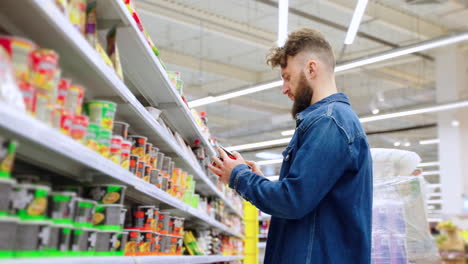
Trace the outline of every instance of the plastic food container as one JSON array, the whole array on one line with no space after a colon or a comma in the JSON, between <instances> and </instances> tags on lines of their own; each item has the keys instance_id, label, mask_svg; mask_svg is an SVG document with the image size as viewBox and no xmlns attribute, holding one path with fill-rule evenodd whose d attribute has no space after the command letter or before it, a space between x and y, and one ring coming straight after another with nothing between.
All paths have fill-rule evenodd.
<instances>
[{"instance_id":1,"label":"plastic food container","mask_svg":"<svg viewBox=\"0 0 468 264\"><path fill-rule=\"evenodd\" d=\"M114 121L113 134L120 136L125 140L126 140L128 136L128 132L129 124L124 122L118 121Z\"/></svg>"},{"instance_id":2,"label":"plastic food container","mask_svg":"<svg viewBox=\"0 0 468 264\"><path fill-rule=\"evenodd\" d=\"M125 224L125 220L127 211L127 208L126 210L123 206L121 209L120 216L119 224L122 229L124 225Z\"/></svg>"},{"instance_id":3,"label":"plastic food container","mask_svg":"<svg viewBox=\"0 0 468 264\"><path fill-rule=\"evenodd\" d=\"M131 146L132 145L130 141L123 140L121 146L121 166L126 169L130 168L129 167L130 160Z\"/></svg>"},{"instance_id":4,"label":"plastic food container","mask_svg":"<svg viewBox=\"0 0 468 264\"><path fill-rule=\"evenodd\" d=\"M156 169L160 170L161 171L163 167L163 163L165 155L164 153L160 152L158 152L157 157L157 164Z\"/></svg>"},{"instance_id":5,"label":"plastic food container","mask_svg":"<svg viewBox=\"0 0 468 264\"><path fill-rule=\"evenodd\" d=\"M57 96L57 85L60 79L58 74L59 72L58 68L58 63L59 55L54 51L49 49L45 49L39 48L31 52L32 66L32 72L31 81L34 86L38 89L46 93L48 99L50 103L55 103Z\"/></svg>"},{"instance_id":6,"label":"plastic food container","mask_svg":"<svg viewBox=\"0 0 468 264\"><path fill-rule=\"evenodd\" d=\"M183 253L183 237L179 237L177 238L176 247L176 255L182 255Z\"/></svg>"},{"instance_id":7,"label":"plastic food container","mask_svg":"<svg viewBox=\"0 0 468 264\"><path fill-rule=\"evenodd\" d=\"M41 91L38 91L36 97L36 112L35 114L37 119L49 125L53 124L52 123L52 118L53 114L54 106L53 104L49 102L49 99L47 94Z\"/></svg>"},{"instance_id":8,"label":"plastic food container","mask_svg":"<svg viewBox=\"0 0 468 264\"><path fill-rule=\"evenodd\" d=\"M92 227L94 218L95 210L97 204L95 201L86 199L79 198L75 198L73 201L75 209L74 219L75 223L75 226L82 227Z\"/></svg>"},{"instance_id":9,"label":"plastic food container","mask_svg":"<svg viewBox=\"0 0 468 264\"><path fill-rule=\"evenodd\" d=\"M150 182L151 173L151 169L152 167L146 163L144 164L146 164L144 169L144 173L143 180L147 182Z\"/></svg>"},{"instance_id":10,"label":"plastic food container","mask_svg":"<svg viewBox=\"0 0 468 264\"><path fill-rule=\"evenodd\" d=\"M123 140L121 136L112 136L112 138L110 144L110 160L116 163L117 164L121 164L121 154L122 142Z\"/></svg>"},{"instance_id":11,"label":"plastic food container","mask_svg":"<svg viewBox=\"0 0 468 264\"><path fill-rule=\"evenodd\" d=\"M14 191L12 199L13 208L17 215L23 220L44 220L46 219L48 200L48 195L50 188L46 186L31 184L18 184L14 187Z\"/></svg>"},{"instance_id":12,"label":"plastic food container","mask_svg":"<svg viewBox=\"0 0 468 264\"><path fill-rule=\"evenodd\" d=\"M37 95L35 87L30 84L31 83L25 82L19 82L18 85L19 88L23 97L23 99L26 109L28 113L34 116L34 114L35 116Z\"/></svg>"},{"instance_id":13,"label":"plastic food container","mask_svg":"<svg viewBox=\"0 0 468 264\"><path fill-rule=\"evenodd\" d=\"M49 235L45 235L50 233L50 227L51 223L48 221L20 221L17 226L17 230L21 230L21 232L16 232L15 249L15 257L38 257L46 255L43 250L46 249L49 242Z\"/></svg>"},{"instance_id":14,"label":"plastic food container","mask_svg":"<svg viewBox=\"0 0 468 264\"><path fill-rule=\"evenodd\" d=\"M152 148L153 148L153 144L148 142L147 142L145 146L145 162L148 164L150 164Z\"/></svg>"},{"instance_id":15,"label":"plastic food container","mask_svg":"<svg viewBox=\"0 0 468 264\"><path fill-rule=\"evenodd\" d=\"M61 106L61 107L65 107L65 104L67 100L68 91L71 85L71 80L62 78L62 80L61 78L58 85L57 96L57 104Z\"/></svg>"},{"instance_id":16,"label":"plastic food container","mask_svg":"<svg viewBox=\"0 0 468 264\"><path fill-rule=\"evenodd\" d=\"M101 129L98 136L98 152L102 155L107 158L110 154L110 150L112 135L112 131L108 130L103 130Z\"/></svg>"},{"instance_id":17,"label":"plastic food container","mask_svg":"<svg viewBox=\"0 0 468 264\"><path fill-rule=\"evenodd\" d=\"M172 218L173 226L173 230L172 234L176 236L182 236L183 234L183 227L185 219L183 218L173 216Z\"/></svg>"},{"instance_id":18,"label":"plastic food container","mask_svg":"<svg viewBox=\"0 0 468 264\"><path fill-rule=\"evenodd\" d=\"M171 219L170 212L168 211L161 211L159 214L159 218L158 222L157 231L158 232L162 234L169 234L170 232L170 225Z\"/></svg>"},{"instance_id":19,"label":"plastic food container","mask_svg":"<svg viewBox=\"0 0 468 264\"><path fill-rule=\"evenodd\" d=\"M83 115L75 115L73 118L72 123L71 130L70 134L72 138L81 143L84 143L85 138L87 134L88 124L88 117Z\"/></svg>"},{"instance_id":20,"label":"plastic food container","mask_svg":"<svg viewBox=\"0 0 468 264\"><path fill-rule=\"evenodd\" d=\"M30 79L31 73L30 75L31 58L30 56L33 50L34 50L38 47L34 43L26 39L21 38L17 37L5 36L0 36L0 46L4 46L3 47L10 57L14 70L17 80L22 80L28 82Z\"/></svg>"},{"instance_id":21,"label":"plastic food container","mask_svg":"<svg viewBox=\"0 0 468 264\"><path fill-rule=\"evenodd\" d=\"M100 185L91 185L86 188L85 196L91 199L96 201L100 204L123 204L125 194L126 186L121 185L105 184Z\"/></svg>"},{"instance_id":22,"label":"plastic food container","mask_svg":"<svg viewBox=\"0 0 468 264\"><path fill-rule=\"evenodd\" d=\"M139 156L137 155L132 155L134 154L130 155L129 166L129 171L135 175L137 175L138 166L139 160Z\"/></svg>"},{"instance_id":23,"label":"plastic food container","mask_svg":"<svg viewBox=\"0 0 468 264\"><path fill-rule=\"evenodd\" d=\"M139 160L138 163L136 174L137 177L139 178L143 178L145 167L145 162L141 160Z\"/></svg>"},{"instance_id":24,"label":"plastic food container","mask_svg":"<svg viewBox=\"0 0 468 264\"><path fill-rule=\"evenodd\" d=\"M50 229L49 238L46 251L48 256L63 256L67 254L70 248L72 231L73 227L72 225L56 224L51 224Z\"/></svg>"},{"instance_id":25,"label":"plastic food container","mask_svg":"<svg viewBox=\"0 0 468 264\"><path fill-rule=\"evenodd\" d=\"M2 216L0 219L0 259L13 257L13 253L15 248L15 244L17 233L17 227L19 223L19 219L15 217Z\"/></svg>"},{"instance_id":26,"label":"plastic food container","mask_svg":"<svg viewBox=\"0 0 468 264\"><path fill-rule=\"evenodd\" d=\"M85 110L89 117L91 122L95 123L100 124L101 129L106 130L112 131L114 118L117 106L116 103L108 101L89 101L85 103Z\"/></svg>"},{"instance_id":27,"label":"plastic food container","mask_svg":"<svg viewBox=\"0 0 468 264\"><path fill-rule=\"evenodd\" d=\"M152 169L156 169L157 165L157 155L159 151L159 149L155 147L152 147L151 152L150 150L150 155L149 164L151 165Z\"/></svg>"},{"instance_id":28,"label":"plastic food container","mask_svg":"<svg viewBox=\"0 0 468 264\"><path fill-rule=\"evenodd\" d=\"M138 206L135 211L133 215L134 217L134 225L136 229L145 230L149 230L156 231L157 229L158 214L158 210L159 209L154 206Z\"/></svg>"},{"instance_id":29,"label":"plastic food container","mask_svg":"<svg viewBox=\"0 0 468 264\"><path fill-rule=\"evenodd\" d=\"M71 224L73 220L75 206L74 206L73 202L77 194L73 192L52 192L49 194L48 205L49 212L48 214L49 218L56 224Z\"/></svg>"},{"instance_id":30,"label":"plastic food container","mask_svg":"<svg viewBox=\"0 0 468 264\"><path fill-rule=\"evenodd\" d=\"M72 255L79 256L93 256L95 251L96 243L96 239L98 230L90 228L74 228L72 234L71 245Z\"/></svg>"},{"instance_id":31,"label":"plastic food container","mask_svg":"<svg viewBox=\"0 0 468 264\"><path fill-rule=\"evenodd\" d=\"M85 143L87 147L97 152L98 150L98 138L100 131L99 125L91 123L90 123L87 129L85 140Z\"/></svg>"},{"instance_id":32,"label":"plastic food container","mask_svg":"<svg viewBox=\"0 0 468 264\"><path fill-rule=\"evenodd\" d=\"M85 90L86 89L81 86L76 84L71 84L68 90L66 103L65 104L65 108L72 112L75 115L81 115L82 113L82 108Z\"/></svg>"},{"instance_id":33,"label":"plastic food container","mask_svg":"<svg viewBox=\"0 0 468 264\"><path fill-rule=\"evenodd\" d=\"M165 176L161 177L160 176L161 184L161 190L166 191L168 190L169 181L168 177L163 177Z\"/></svg>"},{"instance_id":34,"label":"plastic food container","mask_svg":"<svg viewBox=\"0 0 468 264\"><path fill-rule=\"evenodd\" d=\"M117 236L117 240L121 243L118 243L119 246L117 250L118 254L118 255L123 256L125 251L126 244L128 240L128 237L129 233L127 232L119 232Z\"/></svg>"},{"instance_id":35,"label":"plastic food container","mask_svg":"<svg viewBox=\"0 0 468 264\"><path fill-rule=\"evenodd\" d=\"M101 230L108 230L121 231L121 213L124 206L120 204L103 204L101 205L97 205L94 216L93 225L97 228Z\"/></svg>"},{"instance_id":36,"label":"plastic food container","mask_svg":"<svg viewBox=\"0 0 468 264\"><path fill-rule=\"evenodd\" d=\"M63 133L70 136L73 119L73 114L69 111L59 106L57 108L56 106L52 114L53 118L53 119L52 123L54 128L58 129Z\"/></svg>"},{"instance_id":37,"label":"plastic food container","mask_svg":"<svg viewBox=\"0 0 468 264\"><path fill-rule=\"evenodd\" d=\"M128 136L128 138L132 143L132 147L131 152L133 155L137 155L143 162L145 158L145 152L146 148L147 138L143 136L139 136L131 135L133 136Z\"/></svg>"},{"instance_id":38,"label":"plastic food container","mask_svg":"<svg viewBox=\"0 0 468 264\"><path fill-rule=\"evenodd\" d=\"M170 255L171 244L171 240L172 236L165 234L160 234L160 254L163 255Z\"/></svg>"},{"instance_id":39,"label":"plastic food container","mask_svg":"<svg viewBox=\"0 0 468 264\"><path fill-rule=\"evenodd\" d=\"M11 172L13 168L15 156L17 145L16 141L8 140L4 141L0 139L0 177L3 178L10 178L11 176Z\"/></svg>"},{"instance_id":40,"label":"plastic food container","mask_svg":"<svg viewBox=\"0 0 468 264\"><path fill-rule=\"evenodd\" d=\"M155 186L158 186L159 182L159 171L155 169L151 169L150 171L150 175L149 182Z\"/></svg>"},{"instance_id":41,"label":"plastic food container","mask_svg":"<svg viewBox=\"0 0 468 264\"><path fill-rule=\"evenodd\" d=\"M125 245L127 242L128 232L124 232L108 231L101 230L97 232L96 243L96 256L122 256L124 253Z\"/></svg>"},{"instance_id":42,"label":"plastic food container","mask_svg":"<svg viewBox=\"0 0 468 264\"><path fill-rule=\"evenodd\" d=\"M0 177L0 217L5 216L7 215L10 210L10 197L12 193L13 188L17 182L13 179Z\"/></svg>"},{"instance_id":43,"label":"plastic food container","mask_svg":"<svg viewBox=\"0 0 468 264\"><path fill-rule=\"evenodd\" d=\"M155 248L156 240L155 234L153 231L149 231L143 230L139 233L142 235L143 239L143 244L142 242L139 246L139 249L137 255L150 255L155 252Z\"/></svg>"},{"instance_id":44,"label":"plastic food container","mask_svg":"<svg viewBox=\"0 0 468 264\"><path fill-rule=\"evenodd\" d=\"M140 230L134 229L126 229L123 231L128 232L128 237L127 242L125 246L125 255L128 256L135 256L139 251L140 246L143 242L143 238L140 233Z\"/></svg>"},{"instance_id":45,"label":"plastic food container","mask_svg":"<svg viewBox=\"0 0 468 264\"><path fill-rule=\"evenodd\" d=\"M172 174L172 171L170 171L171 161L172 161L170 157L164 157L162 167L162 171L165 171L163 172Z\"/></svg>"}]
</instances>

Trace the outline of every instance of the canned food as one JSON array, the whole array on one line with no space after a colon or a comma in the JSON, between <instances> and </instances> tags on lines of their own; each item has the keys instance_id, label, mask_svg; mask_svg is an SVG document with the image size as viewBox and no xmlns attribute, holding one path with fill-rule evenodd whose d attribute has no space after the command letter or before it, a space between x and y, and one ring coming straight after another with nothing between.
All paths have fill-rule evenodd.
<instances>
[{"instance_id":1,"label":"canned food","mask_svg":"<svg viewBox=\"0 0 468 264\"><path fill-rule=\"evenodd\" d=\"M83 115L75 115L72 121L71 133L70 133L72 138L81 143L83 143L85 139L87 134L88 124L88 117Z\"/></svg>"},{"instance_id":2,"label":"canned food","mask_svg":"<svg viewBox=\"0 0 468 264\"><path fill-rule=\"evenodd\" d=\"M26 107L27 112L32 115L35 115L36 109L37 92L34 86L33 87L30 83L23 81L18 82L18 86L20 90L23 97L23 100Z\"/></svg>"},{"instance_id":3,"label":"canned food","mask_svg":"<svg viewBox=\"0 0 468 264\"><path fill-rule=\"evenodd\" d=\"M30 184L17 184L14 188L14 192L12 198L13 208L17 215L23 220L41 220L46 219L48 201L48 195L50 188L46 186Z\"/></svg>"},{"instance_id":4,"label":"canned food","mask_svg":"<svg viewBox=\"0 0 468 264\"><path fill-rule=\"evenodd\" d=\"M12 140L0 140L0 178L10 178L14 163L16 150L17 146L17 142Z\"/></svg>"},{"instance_id":5,"label":"canned food","mask_svg":"<svg viewBox=\"0 0 468 264\"><path fill-rule=\"evenodd\" d=\"M91 123L90 123L87 129L86 137L85 138L86 146L91 149L97 152L98 152L98 138L100 131L99 125Z\"/></svg>"},{"instance_id":6,"label":"canned food","mask_svg":"<svg viewBox=\"0 0 468 264\"><path fill-rule=\"evenodd\" d=\"M74 220L76 226L81 227L92 227L94 218L95 210L95 209L97 205L96 201L79 198L74 198L73 201L75 209Z\"/></svg>"},{"instance_id":7,"label":"canned food","mask_svg":"<svg viewBox=\"0 0 468 264\"><path fill-rule=\"evenodd\" d=\"M129 171L135 175L137 174L139 160L139 156L137 155L130 155L129 166Z\"/></svg>"},{"instance_id":8,"label":"canned food","mask_svg":"<svg viewBox=\"0 0 468 264\"><path fill-rule=\"evenodd\" d=\"M37 47L34 43L26 39L21 38L17 37L5 36L0 36L0 46L2 46L8 54L11 60L17 80L29 82L30 78L31 78L30 67L32 64L32 60L31 54Z\"/></svg>"},{"instance_id":9,"label":"canned food","mask_svg":"<svg viewBox=\"0 0 468 264\"><path fill-rule=\"evenodd\" d=\"M86 89L81 86L76 84L71 84L68 90L66 102L65 100L65 108L72 112L75 115L81 115L82 113L82 107L84 96L85 90Z\"/></svg>"},{"instance_id":10,"label":"canned food","mask_svg":"<svg viewBox=\"0 0 468 264\"><path fill-rule=\"evenodd\" d=\"M130 164L130 160L131 146L132 145L131 142L124 140L123 141L121 147L121 166L126 169L128 169Z\"/></svg>"},{"instance_id":11,"label":"canned food","mask_svg":"<svg viewBox=\"0 0 468 264\"><path fill-rule=\"evenodd\" d=\"M56 224L61 224L65 223L67 224L71 224L73 220L74 212L75 207L73 202L77 194L73 192L51 192L49 195L49 207L48 205L49 210L48 215L51 220Z\"/></svg>"},{"instance_id":12,"label":"canned food","mask_svg":"<svg viewBox=\"0 0 468 264\"><path fill-rule=\"evenodd\" d=\"M64 256L70 250L71 242L71 238L73 227L72 225L55 224L51 224L50 229L49 238L47 248L47 256Z\"/></svg>"},{"instance_id":13,"label":"canned food","mask_svg":"<svg viewBox=\"0 0 468 264\"><path fill-rule=\"evenodd\" d=\"M108 230L121 231L121 214L123 205L117 204L107 204L105 205L96 205L96 211L94 217L93 223L95 227L101 230Z\"/></svg>"},{"instance_id":14,"label":"canned food","mask_svg":"<svg viewBox=\"0 0 468 264\"><path fill-rule=\"evenodd\" d=\"M168 211L163 211L159 213L159 218L158 222L157 231L158 232L162 234L168 234L171 232L169 232L171 227L170 226L171 219L170 212Z\"/></svg>"},{"instance_id":15,"label":"canned food","mask_svg":"<svg viewBox=\"0 0 468 264\"><path fill-rule=\"evenodd\" d=\"M144 172L143 180L147 182L150 182L151 172L151 168L153 168L149 165L145 165Z\"/></svg>"},{"instance_id":16,"label":"canned food","mask_svg":"<svg viewBox=\"0 0 468 264\"><path fill-rule=\"evenodd\" d=\"M100 185L93 185L86 187L85 196L93 200L98 202L100 204L123 204L125 194L126 186L121 185L105 184Z\"/></svg>"},{"instance_id":17,"label":"canned food","mask_svg":"<svg viewBox=\"0 0 468 264\"><path fill-rule=\"evenodd\" d=\"M137 170L136 175L138 178L143 178L145 167L145 162L140 160L138 162L138 166Z\"/></svg>"},{"instance_id":18,"label":"canned food","mask_svg":"<svg viewBox=\"0 0 468 264\"><path fill-rule=\"evenodd\" d=\"M153 146L153 144L148 142L147 142L145 146L145 162L148 164L150 164L151 154Z\"/></svg>"},{"instance_id":19,"label":"canned food","mask_svg":"<svg viewBox=\"0 0 468 264\"><path fill-rule=\"evenodd\" d=\"M15 257L33 257L44 256L44 251L47 247L49 240L50 227L51 223L48 221L20 221L17 226L17 230L22 230L16 233L15 248Z\"/></svg>"},{"instance_id":20,"label":"canned food","mask_svg":"<svg viewBox=\"0 0 468 264\"><path fill-rule=\"evenodd\" d=\"M112 131L106 130L100 130L98 137L98 152L102 155L107 158L110 154L110 148L112 135Z\"/></svg>"},{"instance_id":21,"label":"canned food","mask_svg":"<svg viewBox=\"0 0 468 264\"><path fill-rule=\"evenodd\" d=\"M123 140L121 136L112 136L111 142L110 145L110 160L118 164L121 164L121 154L122 142Z\"/></svg>"},{"instance_id":22,"label":"canned food","mask_svg":"<svg viewBox=\"0 0 468 264\"><path fill-rule=\"evenodd\" d=\"M135 155L138 155L141 160L144 161L145 157L145 151L147 140L147 138L143 136L128 136L129 140L132 142L132 146L131 153Z\"/></svg>"},{"instance_id":23,"label":"canned food","mask_svg":"<svg viewBox=\"0 0 468 264\"><path fill-rule=\"evenodd\" d=\"M13 257L15 248L15 244L17 233L17 228L19 223L19 219L15 217L10 217L4 216L0 218L0 241L3 241L3 243L0 243L0 252L2 252L2 256L0 258L9 258Z\"/></svg>"},{"instance_id":24,"label":"canned food","mask_svg":"<svg viewBox=\"0 0 468 264\"><path fill-rule=\"evenodd\" d=\"M85 103L85 110L89 117L91 122L95 123L100 124L101 129L112 131L114 118L117 106L117 104L113 102L107 101L90 101Z\"/></svg>"},{"instance_id":25,"label":"canned food","mask_svg":"<svg viewBox=\"0 0 468 264\"><path fill-rule=\"evenodd\" d=\"M128 256L135 256L139 251L140 246L144 241L143 237L140 233L140 230L134 229L126 229L123 231L128 232L128 237L127 242L125 246L125 255Z\"/></svg>"},{"instance_id":26,"label":"canned food","mask_svg":"<svg viewBox=\"0 0 468 264\"><path fill-rule=\"evenodd\" d=\"M72 232L71 245L71 249L74 253L74 255L89 256L93 256L95 251L97 234L98 230L90 228L74 228Z\"/></svg>"},{"instance_id":27,"label":"canned food","mask_svg":"<svg viewBox=\"0 0 468 264\"><path fill-rule=\"evenodd\" d=\"M114 121L113 134L120 136L125 140L126 140L128 136L128 132L129 124L124 122L118 121Z\"/></svg>"}]
</instances>

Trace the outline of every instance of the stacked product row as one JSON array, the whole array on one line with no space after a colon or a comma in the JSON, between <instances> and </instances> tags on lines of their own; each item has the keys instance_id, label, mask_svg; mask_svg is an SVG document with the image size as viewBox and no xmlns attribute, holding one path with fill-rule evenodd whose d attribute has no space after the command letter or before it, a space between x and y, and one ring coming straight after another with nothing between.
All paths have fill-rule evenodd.
<instances>
[{"instance_id":1,"label":"stacked product row","mask_svg":"<svg viewBox=\"0 0 468 264\"><path fill-rule=\"evenodd\" d=\"M238 238L232 237L224 236L215 230L206 230L204 231L186 231L184 238L184 243L186 246L187 250L190 255L243 255L244 248L244 244L242 240ZM193 235L197 233L197 237Z\"/></svg>"}]
</instances>

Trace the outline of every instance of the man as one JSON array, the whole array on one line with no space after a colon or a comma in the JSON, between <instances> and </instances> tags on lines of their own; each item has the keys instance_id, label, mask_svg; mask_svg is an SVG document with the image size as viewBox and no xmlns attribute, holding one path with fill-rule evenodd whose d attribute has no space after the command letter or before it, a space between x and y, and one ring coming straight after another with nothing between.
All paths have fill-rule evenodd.
<instances>
[{"instance_id":1,"label":"man","mask_svg":"<svg viewBox=\"0 0 468 264\"><path fill-rule=\"evenodd\" d=\"M223 161L213 156L215 166L210 166L211 170L220 176L221 181L227 183L243 197L264 212L272 215L266 251L265 263L270 264L350 264L369 264L371 248L372 174L372 160L366 136L358 118L351 108L347 96L337 92L334 75L335 59L330 45L320 33L314 30L305 28L291 33L283 48L274 48L266 61L273 67L280 66L284 82L282 92L294 101L292 112L297 124L295 133L289 145L283 153L283 161L279 181L275 182L265 179L255 163L243 159L239 153L234 154L236 159L229 159L221 149L218 150Z\"/></svg>"}]
</instances>

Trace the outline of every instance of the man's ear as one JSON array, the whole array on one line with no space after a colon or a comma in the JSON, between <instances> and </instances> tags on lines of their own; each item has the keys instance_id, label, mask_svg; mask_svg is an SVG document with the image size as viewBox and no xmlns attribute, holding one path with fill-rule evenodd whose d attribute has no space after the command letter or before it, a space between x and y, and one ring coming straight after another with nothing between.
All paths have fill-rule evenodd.
<instances>
[{"instance_id":1,"label":"man's ear","mask_svg":"<svg viewBox=\"0 0 468 264\"><path fill-rule=\"evenodd\" d=\"M317 75L318 65L317 66L317 61L313 60L309 60L307 63L306 68L306 76L311 79L315 79Z\"/></svg>"}]
</instances>

